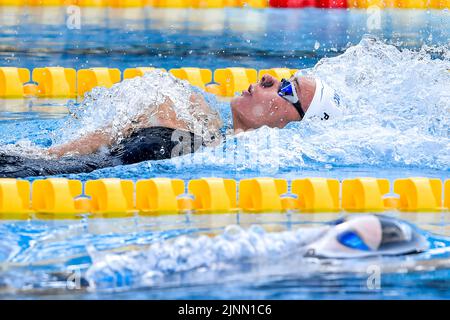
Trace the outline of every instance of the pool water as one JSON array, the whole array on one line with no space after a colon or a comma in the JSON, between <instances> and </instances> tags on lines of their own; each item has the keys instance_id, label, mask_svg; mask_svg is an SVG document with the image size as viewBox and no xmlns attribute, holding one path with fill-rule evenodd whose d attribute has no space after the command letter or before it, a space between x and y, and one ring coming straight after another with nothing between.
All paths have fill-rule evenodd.
<instances>
[{"instance_id":1,"label":"pool water","mask_svg":"<svg viewBox=\"0 0 450 320\"><path fill-rule=\"evenodd\" d=\"M82 9L81 29L67 29L65 8L28 8L24 10L1 7L0 64L30 68L59 65L78 69L99 66L124 68L151 65L168 69L183 66L205 67L213 69L230 66L261 68L279 67L302 68L305 73L321 77L339 92L345 106L343 118L336 122L318 123L308 120L290 124L282 130L265 127L236 136L230 135L216 148L204 148L192 155L167 160L115 167L66 177L83 180L112 177L134 180L159 176L188 179L217 176L239 179L258 176L282 177L288 179L316 176L338 178L365 176L389 178L420 176L448 179L450 170L450 62L449 40L450 18L448 11L426 11L388 10L380 12L380 24L368 24L368 12L360 10L240 10ZM426 253L403 257L337 261L313 261L286 254L286 249L299 233L337 218L339 214L281 214L180 215L108 219L0 221L0 297L148 298L169 299L226 298L298 299L303 298L357 299L362 298L450 298L449 253L450 219L448 213L408 213L387 212L392 216L412 222L427 235L432 248ZM0 152L32 155L39 154L39 148L66 141L96 128L109 121L122 121L131 100L137 105L146 99L145 92L127 93L132 85L139 89L142 84L140 79L115 85L113 89L95 89L84 102L40 99L6 100L0 102ZM226 127L230 126L229 102L204 94L209 103L221 113ZM382 270L381 283L376 289L368 285L368 276L373 268ZM67 279L81 279L79 289L67 286ZM214 257L226 257L215 264L203 250L206 246ZM117 92L123 93L122 100L107 100ZM186 249L193 261L183 256ZM162 254L155 257L155 245Z\"/></svg>"},{"instance_id":2,"label":"pool water","mask_svg":"<svg viewBox=\"0 0 450 320\"><path fill-rule=\"evenodd\" d=\"M167 9L147 8L143 9L81 8L80 25L70 26L71 11L64 7L43 8L29 7L1 7L0 56L2 65L31 68L46 66L62 66L75 68L104 67L125 68L151 65L168 69L188 66L206 68L215 68L235 66L260 69L278 67L300 68L311 67L322 58L339 55L348 47L358 44L363 35L370 34L404 48L419 48L423 45L448 45L450 24L448 10L382 10L374 13L366 10L324 10L312 8L298 9L267 9L263 10L241 9Z\"/></svg>"}]
</instances>

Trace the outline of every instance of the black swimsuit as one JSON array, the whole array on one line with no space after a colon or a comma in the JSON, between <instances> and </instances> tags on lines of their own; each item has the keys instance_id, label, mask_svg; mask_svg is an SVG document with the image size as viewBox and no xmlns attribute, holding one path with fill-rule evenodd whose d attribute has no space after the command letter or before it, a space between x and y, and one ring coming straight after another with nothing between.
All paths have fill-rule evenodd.
<instances>
[{"instance_id":1,"label":"black swimsuit","mask_svg":"<svg viewBox=\"0 0 450 320\"><path fill-rule=\"evenodd\" d=\"M87 172L102 168L120 165L136 163L148 160L160 160L194 152L202 145L202 138L186 131L175 130L167 127L151 127L138 130L126 138L106 152L99 152L89 155L69 156L58 159L36 159L19 156L13 156L0 153L0 178L8 177L13 178L36 176L43 176L65 174L73 174Z\"/></svg>"}]
</instances>

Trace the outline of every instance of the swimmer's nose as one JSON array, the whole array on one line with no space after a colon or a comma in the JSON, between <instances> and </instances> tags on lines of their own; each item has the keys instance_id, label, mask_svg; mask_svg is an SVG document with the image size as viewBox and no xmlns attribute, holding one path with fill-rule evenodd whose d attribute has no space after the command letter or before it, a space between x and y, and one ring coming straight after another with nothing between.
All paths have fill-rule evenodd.
<instances>
[{"instance_id":1,"label":"swimmer's nose","mask_svg":"<svg viewBox=\"0 0 450 320\"><path fill-rule=\"evenodd\" d=\"M266 88L268 87L272 87L274 85L275 81L275 80L271 75L267 74L265 74L260 80L260 84L261 86Z\"/></svg>"}]
</instances>

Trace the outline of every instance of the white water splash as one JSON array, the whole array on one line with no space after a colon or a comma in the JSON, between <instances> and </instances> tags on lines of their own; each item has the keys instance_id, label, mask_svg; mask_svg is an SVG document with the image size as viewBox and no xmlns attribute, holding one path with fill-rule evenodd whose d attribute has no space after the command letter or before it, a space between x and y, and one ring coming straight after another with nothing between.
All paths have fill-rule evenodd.
<instances>
[{"instance_id":1,"label":"white water splash","mask_svg":"<svg viewBox=\"0 0 450 320\"><path fill-rule=\"evenodd\" d=\"M86 278L89 282L91 289L100 289L114 290L126 287L147 286L161 285L164 277L185 272L201 272L226 270L235 266L244 264L252 259L260 259L266 257L272 259L288 256L301 249L302 246L318 238L325 231L326 227L310 229L300 229L293 231L266 233L262 227L255 225L246 230L234 225L229 225L222 234L214 237L200 236L194 237L180 236L173 241L156 243L145 250L128 252L121 254L103 254L90 249L90 255L93 262L86 274Z\"/></svg>"},{"instance_id":2,"label":"white water splash","mask_svg":"<svg viewBox=\"0 0 450 320\"><path fill-rule=\"evenodd\" d=\"M344 120L334 123L316 123L308 122L292 125L291 133L297 129L304 138L299 143L299 147L311 158L326 162L348 164L386 164L429 167L447 170L450 166L450 59L432 59L429 53L424 49L418 52L407 50L400 51L395 47L367 37L358 45L350 48L342 55L334 58L321 60L315 67L308 72L325 80L339 92L346 106Z\"/></svg>"},{"instance_id":3,"label":"white water splash","mask_svg":"<svg viewBox=\"0 0 450 320\"><path fill-rule=\"evenodd\" d=\"M15 156L24 156L28 158L46 158L50 159L51 158L45 151L45 150L28 140L20 140L13 144L0 145L0 153Z\"/></svg>"},{"instance_id":4,"label":"white water splash","mask_svg":"<svg viewBox=\"0 0 450 320\"><path fill-rule=\"evenodd\" d=\"M433 59L430 54L437 51L448 53L449 48L431 49L425 46L421 51L400 50L393 46L371 38L364 38L359 45L351 47L343 54L337 57L322 60L313 68L304 70L304 74L319 77L338 91L345 106L343 118L335 121L320 121L308 120L290 123L287 127L281 130L264 127L257 130L239 135L238 139L232 139L226 143L226 149L234 152L234 156L225 157L213 150L204 149L203 154L194 155L193 167L200 162L205 166L215 166L221 164L228 169L241 170L252 170L255 164L254 157L244 157L249 149L240 146L250 146L257 151L259 162L269 164L277 161L281 170L286 170L322 166L369 166L427 168L445 170L450 169L450 71L450 59L443 53L440 59ZM260 136L273 136L272 143L268 143ZM180 159L173 159L168 163L177 164ZM183 164L189 167L189 161Z\"/></svg>"},{"instance_id":5,"label":"white water splash","mask_svg":"<svg viewBox=\"0 0 450 320\"><path fill-rule=\"evenodd\" d=\"M154 116L162 104L170 99L171 105L177 116L177 120L185 121L190 131L199 135L203 135L208 115L202 113L190 99L197 91L187 81L178 79L169 73L156 69L145 73L142 77L127 79L108 88L98 87L87 93L81 105L77 107L76 116L61 133L55 142L59 143L74 139L84 134L111 126L113 138L120 140L123 134L123 130L129 126L134 126L133 121L143 113L147 114L150 125L159 126L158 122Z\"/></svg>"}]
</instances>

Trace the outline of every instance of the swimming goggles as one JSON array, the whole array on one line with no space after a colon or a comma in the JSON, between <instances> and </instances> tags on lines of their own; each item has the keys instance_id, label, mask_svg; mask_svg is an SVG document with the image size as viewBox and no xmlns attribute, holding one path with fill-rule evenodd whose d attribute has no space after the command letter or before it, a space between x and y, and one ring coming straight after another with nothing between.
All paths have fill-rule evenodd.
<instances>
[{"instance_id":1,"label":"swimming goggles","mask_svg":"<svg viewBox=\"0 0 450 320\"><path fill-rule=\"evenodd\" d=\"M296 109L300 115L302 120L305 114L303 110L299 99L296 91L295 86L292 82L282 78L281 82L280 87L278 91L278 95L286 100L292 104Z\"/></svg>"},{"instance_id":2,"label":"swimming goggles","mask_svg":"<svg viewBox=\"0 0 450 320\"><path fill-rule=\"evenodd\" d=\"M356 230L347 230L343 232L339 234L338 233L336 240L341 244L349 248L358 250L367 251L371 251L371 250L360 235Z\"/></svg>"}]
</instances>

